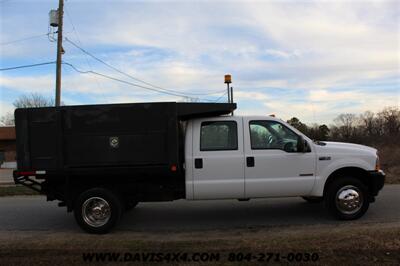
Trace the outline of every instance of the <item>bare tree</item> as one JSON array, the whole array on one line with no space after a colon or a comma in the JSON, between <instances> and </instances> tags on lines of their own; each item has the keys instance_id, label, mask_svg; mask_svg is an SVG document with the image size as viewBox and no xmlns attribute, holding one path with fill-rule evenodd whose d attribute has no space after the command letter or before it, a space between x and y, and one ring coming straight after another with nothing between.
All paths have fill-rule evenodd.
<instances>
[{"instance_id":1,"label":"bare tree","mask_svg":"<svg viewBox=\"0 0 400 266\"><path fill-rule=\"evenodd\" d=\"M373 136L374 134L375 119L375 115L374 113L370 111L367 111L360 115L360 119L362 122L365 129L367 135L369 136Z\"/></svg>"},{"instance_id":2,"label":"bare tree","mask_svg":"<svg viewBox=\"0 0 400 266\"><path fill-rule=\"evenodd\" d=\"M14 107L17 108L28 108L41 107L54 106L54 100L50 98L46 98L46 97L40 94L36 93L30 93L32 94L23 95L19 96L13 103ZM0 120L0 125L3 126L10 126L14 125L14 117L13 113L9 112L1 117Z\"/></svg>"},{"instance_id":3,"label":"bare tree","mask_svg":"<svg viewBox=\"0 0 400 266\"><path fill-rule=\"evenodd\" d=\"M336 119L335 117L334 121L337 125L339 130L339 134L345 139L351 139L352 136L354 131L354 128L356 124L357 120L357 116L354 114L347 113L345 114L340 114Z\"/></svg>"},{"instance_id":4,"label":"bare tree","mask_svg":"<svg viewBox=\"0 0 400 266\"><path fill-rule=\"evenodd\" d=\"M377 114L380 117L384 120L384 129L386 135L393 136L399 135L400 127L400 111L398 108L394 107L387 107Z\"/></svg>"},{"instance_id":5,"label":"bare tree","mask_svg":"<svg viewBox=\"0 0 400 266\"><path fill-rule=\"evenodd\" d=\"M21 95L18 99L13 102L13 105L17 108L24 108L41 107L54 106L54 100L51 98L47 98L40 94L36 93L32 93L28 95Z\"/></svg>"},{"instance_id":6,"label":"bare tree","mask_svg":"<svg viewBox=\"0 0 400 266\"><path fill-rule=\"evenodd\" d=\"M8 112L0 118L0 126L13 126L14 124L14 116L12 112Z\"/></svg>"}]
</instances>

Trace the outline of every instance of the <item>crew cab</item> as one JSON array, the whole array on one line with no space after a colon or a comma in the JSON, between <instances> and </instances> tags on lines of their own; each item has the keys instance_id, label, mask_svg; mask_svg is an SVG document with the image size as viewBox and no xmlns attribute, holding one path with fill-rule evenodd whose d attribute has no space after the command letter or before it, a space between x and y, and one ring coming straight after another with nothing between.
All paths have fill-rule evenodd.
<instances>
[{"instance_id":1,"label":"crew cab","mask_svg":"<svg viewBox=\"0 0 400 266\"><path fill-rule=\"evenodd\" d=\"M16 184L23 184L46 195L48 200L60 200L59 206L66 206L68 211L73 211L78 224L89 233L107 233L116 225L123 212L133 208L140 202L152 201L230 199L246 200L256 198L283 197L302 197L310 203L323 202L334 217L345 220L357 219L363 215L383 187L385 176L379 165L379 158L376 149L361 145L343 143L314 141L282 120L269 116L234 116L230 113L236 108L236 104L180 103L139 103L131 104L71 106L22 109L16 109L17 155L18 169L13 173Z\"/></svg>"}]
</instances>

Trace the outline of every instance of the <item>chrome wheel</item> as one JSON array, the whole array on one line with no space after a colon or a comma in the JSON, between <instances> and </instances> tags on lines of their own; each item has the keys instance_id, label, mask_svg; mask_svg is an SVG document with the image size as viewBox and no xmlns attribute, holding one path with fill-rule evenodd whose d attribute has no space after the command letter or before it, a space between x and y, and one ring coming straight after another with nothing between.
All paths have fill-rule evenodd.
<instances>
[{"instance_id":1,"label":"chrome wheel","mask_svg":"<svg viewBox=\"0 0 400 266\"><path fill-rule=\"evenodd\" d=\"M102 198L98 197L91 197L84 202L82 206L82 216L84 221L89 225L93 227L100 227L106 224L109 220L111 216L111 210L110 206L108 202Z\"/></svg>"},{"instance_id":2,"label":"chrome wheel","mask_svg":"<svg viewBox=\"0 0 400 266\"><path fill-rule=\"evenodd\" d=\"M350 215L356 213L362 208L364 201L364 199L362 193L359 188L356 187L352 185L348 185L339 189L336 194L336 206L338 210L344 214L348 214Z\"/></svg>"}]
</instances>

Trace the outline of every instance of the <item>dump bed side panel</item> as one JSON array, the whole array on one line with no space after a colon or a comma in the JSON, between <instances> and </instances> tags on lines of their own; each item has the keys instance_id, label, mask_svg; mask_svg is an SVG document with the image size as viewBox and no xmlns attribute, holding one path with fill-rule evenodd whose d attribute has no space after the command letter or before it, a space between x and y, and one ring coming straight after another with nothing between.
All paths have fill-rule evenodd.
<instances>
[{"instance_id":1,"label":"dump bed side panel","mask_svg":"<svg viewBox=\"0 0 400 266\"><path fill-rule=\"evenodd\" d=\"M71 109L73 108L66 109L64 113L64 128L65 166L71 167L106 166L153 165L168 164L170 149L177 150L176 145L176 140L171 143L168 139L169 135L176 135L177 125L173 105L159 104L149 105L94 106Z\"/></svg>"},{"instance_id":2,"label":"dump bed side panel","mask_svg":"<svg viewBox=\"0 0 400 266\"><path fill-rule=\"evenodd\" d=\"M60 163L57 154L60 148L59 136L60 132L56 129L59 122L59 112L53 108L37 108L35 109L17 109L15 113L16 123L17 151L17 163L19 169L57 169Z\"/></svg>"},{"instance_id":3,"label":"dump bed side panel","mask_svg":"<svg viewBox=\"0 0 400 266\"><path fill-rule=\"evenodd\" d=\"M171 163L178 163L178 125L175 104L161 104L144 104L99 105L19 109L15 112L16 118L18 169L59 170L86 167L141 166L164 165L168 167Z\"/></svg>"},{"instance_id":4,"label":"dump bed side panel","mask_svg":"<svg viewBox=\"0 0 400 266\"><path fill-rule=\"evenodd\" d=\"M17 163L19 169L22 170L31 168L30 159L30 151L28 135L29 134L28 127L28 111L21 109L17 109L14 114L15 119L16 135Z\"/></svg>"}]
</instances>

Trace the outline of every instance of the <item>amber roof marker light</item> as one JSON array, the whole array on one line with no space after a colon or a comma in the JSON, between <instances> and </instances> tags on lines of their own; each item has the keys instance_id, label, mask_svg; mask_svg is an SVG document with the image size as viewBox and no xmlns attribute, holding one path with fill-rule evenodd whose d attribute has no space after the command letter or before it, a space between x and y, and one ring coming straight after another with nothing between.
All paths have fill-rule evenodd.
<instances>
[{"instance_id":1,"label":"amber roof marker light","mask_svg":"<svg viewBox=\"0 0 400 266\"><path fill-rule=\"evenodd\" d=\"M226 74L224 77L224 83L227 84L227 89L228 103L233 103L233 87L230 86L230 85L232 82L232 76L230 74ZM231 112L232 116L233 116L233 111Z\"/></svg>"},{"instance_id":2,"label":"amber roof marker light","mask_svg":"<svg viewBox=\"0 0 400 266\"><path fill-rule=\"evenodd\" d=\"M224 77L224 83L228 84L232 83L232 78L230 74L226 74Z\"/></svg>"}]
</instances>

